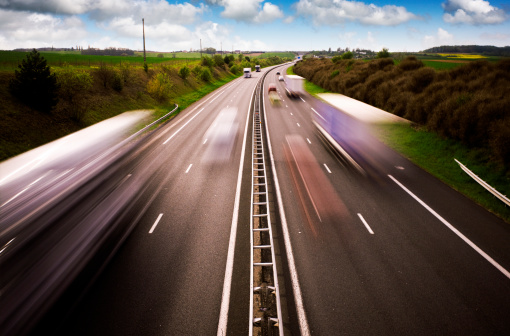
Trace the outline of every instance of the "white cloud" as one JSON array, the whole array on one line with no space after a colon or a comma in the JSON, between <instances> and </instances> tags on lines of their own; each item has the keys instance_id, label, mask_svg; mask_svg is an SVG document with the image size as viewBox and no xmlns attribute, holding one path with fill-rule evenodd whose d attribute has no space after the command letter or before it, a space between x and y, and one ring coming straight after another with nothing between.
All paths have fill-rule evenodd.
<instances>
[{"instance_id":1,"label":"white cloud","mask_svg":"<svg viewBox=\"0 0 510 336\"><path fill-rule=\"evenodd\" d=\"M286 17L283 21L284 23L289 24L293 23L295 19L295 17L293 16L290 16Z\"/></svg>"},{"instance_id":2,"label":"white cloud","mask_svg":"<svg viewBox=\"0 0 510 336\"><path fill-rule=\"evenodd\" d=\"M268 2L266 2L263 6L262 11L259 12L256 16L253 21L256 23L264 23L271 22L284 16L283 12L279 9L279 7Z\"/></svg>"},{"instance_id":3,"label":"white cloud","mask_svg":"<svg viewBox=\"0 0 510 336\"><path fill-rule=\"evenodd\" d=\"M477 25L484 24L498 24L504 22L508 17L504 10L490 5L489 1L479 0L448 0L442 4L445 13L442 18L446 22L455 24L460 23Z\"/></svg>"},{"instance_id":4,"label":"white cloud","mask_svg":"<svg viewBox=\"0 0 510 336\"><path fill-rule=\"evenodd\" d=\"M300 0L295 6L298 15L311 18L312 22L316 25L332 25L341 24L347 21L357 21L363 24L370 25L395 26L404 23L413 19L419 19L416 15L407 11L406 7L391 5L387 5L380 7L373 4L368 5L362 2L341 0Z\"/></svg>"},{"instance_id":5,"label":"white cloud","mask_svg":"<svg viewBox=\"0 0 510 336\"><path fill-rule=\"evenodd\" d=\"M41 47L55 45L55 47L67 47L76 46L79 41L89 40L88 45L101 48L110 46L103 44L111 41L112 46L118 46L122 41L124 47L137 49L141 38L142 26L141 18L145 18L145 34L155 39L160 37L166 46L172 41L179 42L191 38L192 33L186 26L198 21L202 13L208 9L202 4L194 6L189 3L177 4L170 4L164 0L60 0L0 0L0 33L1 49L12 49L20 47ZM87 31L84 21L88 18L89 26L95 24L101 31L101 36L109 35L109 38L102 39L94 33L94 29ZM159 42L153 44L157 48L161 48Z\"/></svg>"},{"instance_id":6,"label":"white cloud","mask_svg":"<svg viewBox=\"0 0 510 336\"><path fill-rule=\"evenodd\" d=\"M439 46L443 45L452 44L454 41L454 36L447 31L441 28L438 28L437 33L434 35L428 35L424 36L422 43L425 48L427 48Z\"/></svg>"},{"instance_id":7,"label":"white cloud","mask_svg":"<svg viewBox=\"0 0 510 336\"><path fill-rule=\"evenodd\" d=\"M89 0L75 0L71 1L67 0L0 0L0 8L22 11L29 11L43 13L63 14L66 15L82 14L91 8L93 1Z\"/></svg>"},{"instance_id":8,"label":"white cloud","mask_svg":"<svg viewBox=\"0 0 510 336\"><path fill-rule=\"evenodd\" d=\"M165 21L169 21L179 24L189 24L195 22L198 15L203 13L205 9L204 5L194 6L190 3L176 4L171 4L164 0L71 0L0 0L0 8L18 11L25 11L56 15L79 15L84 14L89 15L91 19L99 22L108 21L118 17L129 17L140 18L144 17L155 23L160 23Z\"/></svg>"},{"instance_id":9,"label":"white cloud","mask_svg":"<svg viewBox=\"0 0 510 336\"><path fill-rule=\"evenodd\" d=\"M206 0L206 2L210 4L224 7L224 10L221 14L222 17L239 21L253 23L267 23L283 17L284 15L278 6L273 4L270 2L264 2L264 0Z\"/></svg>"},{"instance_id":10,"label":"white cloud","mask_svg":"<svg viewBox=\"0 0 510 336\"><path fill-rule=\"evenodd\" d=\"M13 11L0 9L0 49L31 48L40 47L63 46L67 47L76 46L78 40L83 39L87 34L83 21L78 16L71 16L64 18L58 18L51 15L45 14Z\"/></svg>"}]
</instances>

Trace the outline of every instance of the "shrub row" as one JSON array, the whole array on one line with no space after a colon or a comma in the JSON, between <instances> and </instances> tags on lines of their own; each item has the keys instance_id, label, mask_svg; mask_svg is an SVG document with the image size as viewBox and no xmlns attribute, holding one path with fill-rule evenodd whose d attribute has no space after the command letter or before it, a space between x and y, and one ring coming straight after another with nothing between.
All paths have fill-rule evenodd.
<instances>
[{"instance_id":1,"label":"shrub row","mask_svg":"<svg viewBox=\"0 0 510 336\"><path fill-rule=\"evenodd\" d=\"M486 150L492 158L510 167L510 59L502 60L496 63L490 63L486 61L476 61L448 71L437 71L424 65L421 61L413 57L408 57L397 65L389 58L374 60L369 62L348 60L307 59L296 64L294 72L329 91L341 93L426 126L430 129L448 138L459 140L472 148L480 148Z\"/></svg>"}]
</instances>

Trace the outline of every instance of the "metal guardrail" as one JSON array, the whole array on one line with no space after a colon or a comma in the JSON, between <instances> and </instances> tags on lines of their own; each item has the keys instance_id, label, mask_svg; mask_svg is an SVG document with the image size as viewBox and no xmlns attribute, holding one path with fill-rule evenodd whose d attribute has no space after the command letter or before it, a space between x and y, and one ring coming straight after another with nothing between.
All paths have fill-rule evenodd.
<instances>
[{"instance_id":1,"label":"metal guardrail","mask_svg":"<svg viewBox=\"0 0 510 336\"><path fill-rule=\"evenodd\" d=\"M494 188L484 181L465 166L460 162L456 159L454 159L459 165L461 168L463 170L478 183L502 201L508 206L510 206L510 200L504 195L503 195Z\"/></svg>"},{"instance_id":2,"label":"metal guardrail","mask_svg":"<svg viewBox=\"0 0 510 336\"><path fill-rule=\"evenodd\" d=\"M131 140L148 129L162 120L168 117L177 110L178 106L179 108L178 104L174 104L175 106L175 108L163 116L151 123L152 124L147 125L132 135L126 139L125 140L126 142Z\"/></svg>"},{"instance_id":3,"label":"metal guardrail","mask_svg":"<svg viewBox=\"0 0 510 336\"><path fill-rule=\"evenodd\" d=\"M250 220L251 238L250 303L250 312L249 335L254 335L254 328L256 335L283 335L283 324L281 320L281 307L274 247L269 203L263 139L261 122L260 107L262 84L264 76L256 86L255 95L253 125L252 158L252 179Z\"/></svg>"}]
</instances>

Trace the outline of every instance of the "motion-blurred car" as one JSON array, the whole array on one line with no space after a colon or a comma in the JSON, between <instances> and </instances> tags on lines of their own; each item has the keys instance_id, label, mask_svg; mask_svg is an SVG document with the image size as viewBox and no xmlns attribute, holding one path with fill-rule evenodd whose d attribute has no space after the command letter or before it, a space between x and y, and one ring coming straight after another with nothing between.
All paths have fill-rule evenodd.
<instances>
[{"instance_id":1,"label":"motion-blurred car","mask_svg":"<svg viewBox=\"0 0 510 336\"><path fill-rule=\"evenodd\" d=\"M203 157L203 162L216 163L227 162L231 157L234 144L238 130L237 108L233 107L229 107L222 110L213 123L206 132L204 137L209 141Z\"/></svg>"},{"instance_id":2,"label":"motion-blurred car","mask_svg":"<svg viewBox=\"0 0 510 336\"><path fill-rule=\"evenodd\" d=\"M284 77L283 76L279 76L279 81L284 81Z\"/></svg>"},{"instance_id":3,"label":"motion-blurred car","mask_svg":"<svg viewBox=\"0 0 510 336\"><path fill-rule=\"evenodd\" d=\"M270 83L268 87L268 94L270 101L273 105L281 103L280 102L280 97L277 92L276 85L275 83Z\"/></svg>"}]
</instances>

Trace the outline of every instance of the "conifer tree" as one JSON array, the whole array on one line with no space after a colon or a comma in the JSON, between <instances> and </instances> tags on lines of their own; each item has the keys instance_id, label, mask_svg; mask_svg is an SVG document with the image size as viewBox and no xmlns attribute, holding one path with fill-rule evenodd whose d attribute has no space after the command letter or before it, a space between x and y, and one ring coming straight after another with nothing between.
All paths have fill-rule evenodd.
<instances>
[{"instance_id":1,"label":"conifer tree","mask_svg":"<svg viewBox=\"0 0 510 336\"><path fill-rule=\"evenodd\" d=\"M55 74L52 74L45 58L41 56L37 50L33 49L26 57L18 67L19 69L15 71L15 78L10 81L9 86L10 93L27 105L33 108L43 112L49 113L53 107L58 103L58 86Z\"/></svg>"}]
</instances>

